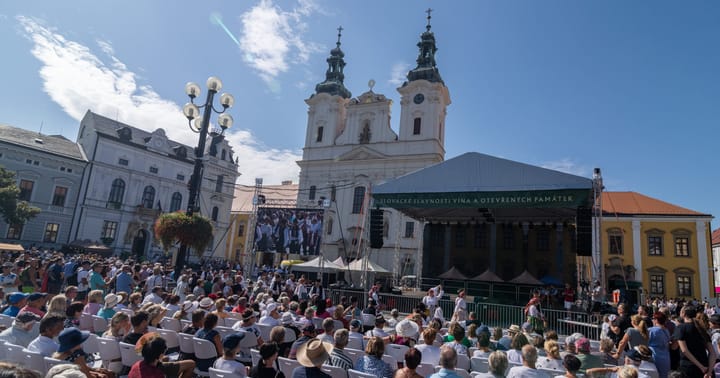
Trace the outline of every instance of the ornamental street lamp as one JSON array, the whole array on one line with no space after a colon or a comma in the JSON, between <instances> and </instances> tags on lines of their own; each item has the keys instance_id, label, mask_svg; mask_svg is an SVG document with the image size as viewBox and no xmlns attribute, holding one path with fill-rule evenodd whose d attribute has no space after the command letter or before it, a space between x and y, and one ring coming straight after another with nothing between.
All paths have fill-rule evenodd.
<instances>
[{"instance_id":1,"label":"ornamental street lamp","mask_svg":"<svg viewBox=\"0 0 720 378\"><path fill-rule=\"evenodd\" d=\"M210 117L213 112L218 114L217 123L221 130L219 136L233 125L233 117L224 112L234 105L234 96L224 92L220 97L221 110L215 109L213 103L214 97L222 88L222 81L216 77L210 77L207 82L208 93L204 104L199 106L194 103L195 98L199 96L201 92L200 86L192 82L186 84L185 91L191 101L183 106L183 113L188 120L188 126L194 132L199 134L199 141L195 151L195 160L193 173L188 184L189 194L186 215L191 216L200 209L198 205L203 173L203 160L206 141L209 131ZM183 243L178 250L175 278L178 279L187 255L187 246ZM200 107L204 110L201 118L200 113ZM212 135L218 135L213 130Z\"/></svg>"}]
</instances>

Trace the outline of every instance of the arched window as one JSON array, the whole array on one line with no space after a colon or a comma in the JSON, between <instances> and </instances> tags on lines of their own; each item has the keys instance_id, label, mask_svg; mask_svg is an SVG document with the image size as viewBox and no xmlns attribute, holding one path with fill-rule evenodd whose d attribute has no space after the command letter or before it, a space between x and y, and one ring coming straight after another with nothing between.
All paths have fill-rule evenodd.
<instances>
[{"instance_id":1,"label":"arched window","mask_svg":"<svg viewBox=\"0 0 720 378\"><path fill-rule=\"evenodd\" d=\"M155 195L155 188L149 185L144 188L142 199L142 206L145 208L149 209L153 208L153 206Z\"/></svg>"},{"instance_id":2,"label":"arched window","mask_svg":"<svg viewBox=\"0 0 720 378\"><path fill-rule=\"evenodd\" d=\"M180 210L182 203L182 195L178 192L173 193L173 194L171 198L170 208L170 212L174 212Z\"/></svg>"},{"instance_id":3,"label":"arched window","mask_svg":"<svg viewBox=\"0 0 720 378\"><path fill-rule=\"evenodd\" d=\"M419 117L415 118L414 117L413 134L414 135L420 135L421 133L421 118Z\"/></svg>"},{"instance_id":4,"label":"arched window","mask_svg":"<svg viewBox=\"0 0 720 378\"><path fill-rule=\"evenodd\" d=\"M212 208L211 218L213 221L217 221L218 217L219 210L217 206L216 206Z\"/></svg>"},{"instance_id":5,"label":"arched window","mask_svg":"<svg viewBox=\"0 0 720 378\"><path fill-rule=\"evenodd\" d=\"M224 175L218 175L217 177L215 191L219 193L222 193L224 182Z\"/></svg>"},{"instance_id":6,"label":"arched window","mask_svg":"<svg viewBox=\"0 0 720 378\"><path fill-rule=\"evenodd\" d=\"M225 160L226 158L226 151L227 150L223 149L221 151L221 160Z\"/></svg>"},{"instance_id":7,"label":"arched window","mask_svg":"<svg viewBox=\"0 0 720 378\"><path fill-rule=\"evenodd\" d=\"M327 221L327 232L326 230L327 235L331 235L333 230L334 219L331 217L329 217Z\"/></svg>"},{"instance_id":8,"label":"arched window","mask_svg":"<svg viewBox=\"0 0 720 378\"><path fill-rule=\"evenodd\" d=\"M358 214L362 211L365 194L365 187L361 186L354 188L353 200L352 211L353 214Z\"/></svg>"},{"instance_id":9,"label":"arched window","mask_svg":"<svg viewBox=\"0 0 720 378\"><path fill-rule=\"evenodd\" d=\"M108 208L113 208L118 209L122 204L124 195L125 187L125 183L122 179L118 178L113 181L111 188L110 194L108 198L107 205Z\"/></svg>"},{"instance_id":10,"label":"arched window","mask_svg":"<svg viewBox=\"0 0 720 378\"><path fill-rule=\"evenodd\" d=\"M323 137L324 127L323 126L319 126L317 130L316 138L316 142L322 142Z\"/></svg>"},{"instance_id":11,"label":"arched window","mask_svg":"<svg viewBox=\"0 0 720 378\"><path fill-rule=\"evenodd\" d=\"M311 185L309 191L309 197L308 195L309 200L314 200L316 196L316 187L315 185Z\"/></svg>"}]
</instances>

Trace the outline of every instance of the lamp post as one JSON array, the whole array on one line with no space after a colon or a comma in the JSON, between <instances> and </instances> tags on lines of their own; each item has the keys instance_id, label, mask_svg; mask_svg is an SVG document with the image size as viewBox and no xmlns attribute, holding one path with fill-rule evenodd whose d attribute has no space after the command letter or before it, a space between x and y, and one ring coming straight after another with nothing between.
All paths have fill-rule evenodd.
<instances>
[{"instance_id":1,"label":"lamp post","mask_svg":"<svg viewBox=\"0 0 720 378\"><path fill-rule=\"evenodd\" d=\"M199 196L201 189L203 170L203 160L206 141L209 131L210 118L213 112L218 114L217 123L221 129L220 136L233 124L233 117L224 112L234 105L234 96L224 92L220 97L221 110L215 109L213 103L214 97L222 88L222 81L216 77L210 77L206 83L208 91L205 103L199 106L194 103L195 98L199 96L201 92L200 86L192 82L186 84L185 91L191 101L183 106L183 113L188 120L188 126L194 132L199 134L198 145L195 149L195 157L193 173L188 184L189 196L186 214L190 216L199 211ZM183 243L179 248L177 256L175 277L178 278L186 258L187 246ZM204 110L201 118L200 113L200 107Z\"/></svg>"}]
</instances>

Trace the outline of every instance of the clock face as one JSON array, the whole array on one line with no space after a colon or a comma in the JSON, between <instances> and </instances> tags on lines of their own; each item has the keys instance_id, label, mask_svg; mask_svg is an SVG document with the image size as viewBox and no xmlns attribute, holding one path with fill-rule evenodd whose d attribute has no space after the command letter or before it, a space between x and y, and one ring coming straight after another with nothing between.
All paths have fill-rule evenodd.
<instances>
[{"instance_id":1,"label":"clock face","mask_svg":"<svg viewBox=\"0 0 720 378\"><path fill-rule=\"evenodd\" d=\"M415 95L413 100L415 104L421 104L424 100L424 95L421 93L419 93Z\"/></svg>"}]
</instances>

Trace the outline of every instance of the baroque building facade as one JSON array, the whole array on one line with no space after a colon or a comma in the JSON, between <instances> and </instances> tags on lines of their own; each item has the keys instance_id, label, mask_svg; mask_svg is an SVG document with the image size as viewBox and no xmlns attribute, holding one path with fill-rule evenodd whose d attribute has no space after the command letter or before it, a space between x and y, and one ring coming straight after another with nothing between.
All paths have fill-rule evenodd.
<instances>
[{"instance_id":1,"label":"baroque building facade","mask_svg":"<svg viewBox=\"0 0 720 378\"><path fill-rule=\"evenodd\" d=\"M83 178L79 205L75 215L71 238L76 239L100 240L119 254L123 253L146 258L152 258L163 254L163 250L154 237L153 224L162 212L186 211L188 201L188 182L192 175L194 163L194 148L169 139L162 128L149 132L88 111L80 123L77 141L86 153L89 163ZM211 135L206 146L202 186L198 203L201 214L211 219L214 229L213 241L202 256L224 256L235 182L239 174L231 146L221 135Z\"/></svg>"},{"instance_id":2,"label":"baroque building facade","mask_svg":"<svg viewBox=\"0 0 720 378\"><path fill-rule=\"evenodd\" d=\"M435 60L436 42L428 18L428 24L418 44L419 51L417 66L408 72L406 80L399 89L401 114L398 133L391 126L391 99L373 91L374 82L370 82L370 89L355 98L344 85L344 72L345 62L339 35L337 44L327 59L328 67L325 80L317 85L315 92L306 101L308 108L307 127L302 160L298 161L300 171L297 207L325 207L325 224L321 244L325 257L332 260L338 257L355 258L364 253L364 241L369 239L359 231L369 229L365 224L372 191L374 185L444 160L445 122L447 107L451 102L448 89L441 77ZM393 210L384 210L384 244L378 253L371 253L371 259L387 268L394 267L406 274L415 274L413 261L421 248L422 232L420 223Z\"/></svg>"},{"instance_id":3,"label":"baroque building facade","mask_svg":"<svg viewBox=\"0 0 720 378\"><path fill-rule=\"evenodd\" d=\"M87 158L79 145L59 135L47 135L6 125L0 125L0 166L15 173L17 185L20 190L19 198L40 209L40 213L35 217L24 224L8 224L0 219L0 241L11 243L20 243L26 248L37 247L58 249L74 240L70 231L80 191L81 180L87 163Z\"/></svg>"}]
</instances>

